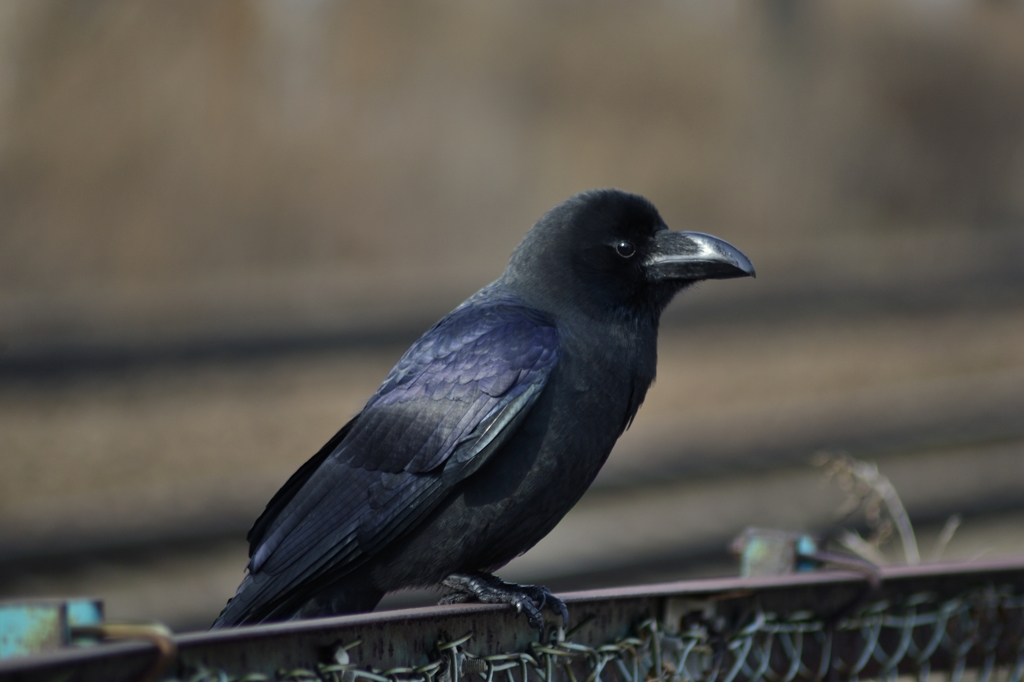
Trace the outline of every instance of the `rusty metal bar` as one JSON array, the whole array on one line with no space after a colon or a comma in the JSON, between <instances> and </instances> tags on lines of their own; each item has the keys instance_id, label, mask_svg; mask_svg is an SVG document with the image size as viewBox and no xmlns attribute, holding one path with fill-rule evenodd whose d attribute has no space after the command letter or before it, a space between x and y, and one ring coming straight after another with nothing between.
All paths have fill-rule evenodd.
<instances>
[{"instance_id":1,"label":"rusty metal bar","mask_svg":"<svg viewBox=\"0 0 1024 682\"><path fill-rule=\"evenodd\" d=\"M872 592L864 575L839 570L759 578L734 578L679 582L562 594L570 611L569 639L576 645L594 648L631 637L641 623L677 630L691 617L711 617L728 631L750 621L751 614L812 614L827 627L868 604L899 604L912 595L923 595L934 604L982 589L1024 595L1024 559L884 568L880 587ZM318 664L338 662L339 646L360 642L345 654L363 670L413 669L438 660L438 642L453 642L470 633L473 637L461 645L471 656L482 657L501 653L526 651L543 636L527 627L526 619L504 606L474 604L443 606L274 624L175 636L178 658L165 674L182 678L200 668L222 671L231 676L260 673L273 680L278 670L316 670ZM107 644L0 662L0 681L32 682L57 679L117 681L138 679L158 654L151 644ZM1011 665L1020 658L1024 627L1018 614L1000 619L997 629L969 633L979 643L959 660L938 648L929 658L930 671L948 670L955 665L982 666ZM822 638L801 640L804 660L815 661L826 655L857 669L861 678L883 671L885 656L908 645L897 632L876 636L878 651L866 651L856 632L837 632L828 641L828 651L822 651ZM763 663L785 671L784 647L776 646ZM733 680L749 679L756 672L737 665ZM791 679L814 679L813 672L796 666ZM906 659L896 671L917 673ZM915 640L914 646L924 649L928 643Z\"/></svg>"}]
</instances>

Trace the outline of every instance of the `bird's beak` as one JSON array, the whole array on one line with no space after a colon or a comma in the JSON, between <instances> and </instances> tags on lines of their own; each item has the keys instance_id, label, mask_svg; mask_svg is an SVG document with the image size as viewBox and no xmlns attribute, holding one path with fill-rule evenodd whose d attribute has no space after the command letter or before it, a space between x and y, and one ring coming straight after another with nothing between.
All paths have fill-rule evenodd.
<instances>
[{"instance_id":1,"label":"bird's beak","mask_svg":"<svg viewBox=\"0 0 1024 682\"><path fill-rule=\"evenodd\" d=\"M675 280L694 281L709 279L723 279L756 276L755 270L749 259L740 251L728 243L711 235L695 232L678 232L663 230L656 234L653 248L645 263L648 275L657 281Z\"/></svg>"}]
</instances>

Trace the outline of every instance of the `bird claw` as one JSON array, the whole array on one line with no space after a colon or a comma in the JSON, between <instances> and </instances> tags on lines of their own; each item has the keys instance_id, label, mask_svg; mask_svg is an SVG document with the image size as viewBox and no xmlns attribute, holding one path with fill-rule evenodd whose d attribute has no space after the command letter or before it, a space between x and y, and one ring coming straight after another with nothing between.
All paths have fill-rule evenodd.
<instances>
[{"instance_id":1,"label":"bird claw","mask_svg":"<svg viewBox=\"0 0 1024 682\"><path fill-rule=\"evenodd\" d=\"M563 627L568 628L569 615L567 608L564 602L553 594L547 587L539 585L518 585L529 597L536 605L538 610L543 609L546 605L552 611L561 617Z\"/></svg>"},{"instance_id":2,"label":"bird claw","mask_svg":"<svg viewBox=\"0 0 1024 682\"><path fill-rule=\"evenodd\" d=\"M442 581L442 585L454 590L441 598L439 604L454 604L474 600L485 603L503 603L512 605L520 613L525 613L529 624L533 629L542 630L544 625L542 610L546 607L561 617L563 627L567 627L569 618L567 609L564 603L545 587L504 582L495 576L483 573L453 574Z\"/></svg>"}]
</instances>

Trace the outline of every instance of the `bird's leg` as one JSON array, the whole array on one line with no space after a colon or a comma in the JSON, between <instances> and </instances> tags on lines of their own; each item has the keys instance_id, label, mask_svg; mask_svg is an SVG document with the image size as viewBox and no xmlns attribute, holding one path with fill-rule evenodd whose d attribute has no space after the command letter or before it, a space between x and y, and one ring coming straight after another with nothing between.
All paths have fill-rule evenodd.
<instances>
[{"instance_id":1,"label":"bird's leg","mask_svg":"<svg viewBox=\"0 0 1024 682\"><path fill-rule=\"evenodd\" d=\"M439 604L449 604L460 603L474 600L485 603L500 603L513 605L518 612L525 612L531 627L539 630L543 628L543 621L541 610L546 606L562 618L563 627L568 627L568 612L564 603L545 587L506 582L491 574L474 572L453 574L442 581L441 585L452 590L441 598Z\"/></svg>"}]
</instances>

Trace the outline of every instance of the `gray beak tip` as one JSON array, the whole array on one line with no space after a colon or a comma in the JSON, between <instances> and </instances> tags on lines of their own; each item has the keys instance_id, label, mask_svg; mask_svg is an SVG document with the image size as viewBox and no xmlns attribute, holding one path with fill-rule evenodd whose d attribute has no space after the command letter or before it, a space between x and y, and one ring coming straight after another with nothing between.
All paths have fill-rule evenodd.
<instances>
[{"instance_id":1,"label":"gray beak tip","mask_svg":"<svg viewBox=\"0 0 1024 682\"><path fill-rule=\"evenodd\" d=\"M750 276L756 278L755 268L745 255L729 243L710 235L694 232L677 232L663 231L656 238L656 250L648 264L657 279L700 281L706 279L730 279Z\"/></svg>"}]
</instances>

